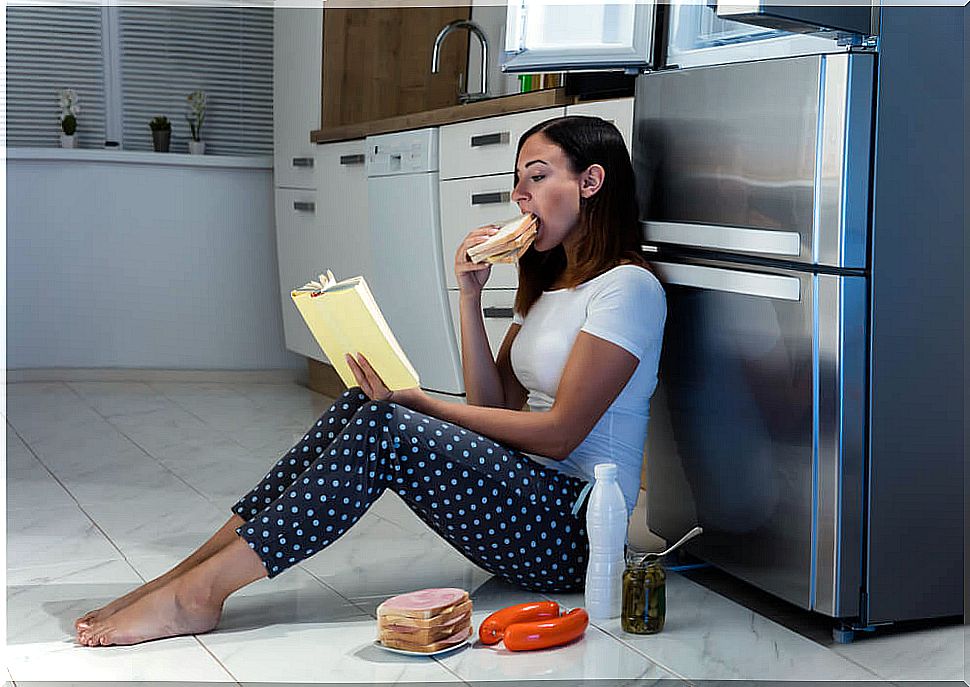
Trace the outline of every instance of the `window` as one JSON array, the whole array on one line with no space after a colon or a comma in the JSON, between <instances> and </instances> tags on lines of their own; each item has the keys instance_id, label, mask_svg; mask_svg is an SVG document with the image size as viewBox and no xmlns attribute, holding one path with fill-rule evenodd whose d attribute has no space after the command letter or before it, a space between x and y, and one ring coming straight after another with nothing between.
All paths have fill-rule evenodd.
<instances>
[{"instance_id":1,"label":"window","mask_svg":"<svg viewBox=\"0 0 970 687\"><path fill-rule=\"evenodd\" d=\"M207 145L207 153L236 155L273 153L273 12L271 8L132 6L31 7L7 7L7 146L56 146L59 136L57 90L71 86L78 91L81 109L78 132L81 147L101 147L105 139L119 141L125 150L151 150L151 134L148 123L155 115L166 115L172 124L172 152L185 152L191 133L186 119L188 94L199 88L208 94L208 108L201 136Z\"/></svg>"}]
</instances>

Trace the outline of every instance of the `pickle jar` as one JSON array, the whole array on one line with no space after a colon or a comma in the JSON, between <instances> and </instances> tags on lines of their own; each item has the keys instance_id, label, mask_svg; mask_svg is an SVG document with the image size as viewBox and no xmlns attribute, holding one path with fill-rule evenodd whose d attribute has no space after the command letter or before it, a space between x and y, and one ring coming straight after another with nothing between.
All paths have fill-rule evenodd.
<instances>
[{"instance_id":1,"label":"pickle jar","mask_svg":"<svg viewBox=\"0 0 970 687\"><path fill-rule=\"evenodd\" d=\"M637 634L652 634L660 632L663 628L665 619L665 590L666 572L658 560L647 562L643 553L628 552L625 569L622 580L622 602L621 625L625 632Z\"/></svg>"}]
</instances>

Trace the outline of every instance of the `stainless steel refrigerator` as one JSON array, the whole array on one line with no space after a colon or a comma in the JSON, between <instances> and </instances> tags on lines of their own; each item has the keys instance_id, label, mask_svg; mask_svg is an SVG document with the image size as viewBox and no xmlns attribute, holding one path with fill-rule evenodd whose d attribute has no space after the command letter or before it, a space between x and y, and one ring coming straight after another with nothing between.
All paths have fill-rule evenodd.
<instances>
[{"instance_id":1,"label":"stainless steel refrigerator","mask_svg":"<svg viewBox=\"0 0 970 687\"><path fill-rule=\"evenodd\" d=\"M817 55L645 73L637 78L634 145L644 234L668 297L668 320L646 449L649 528L669 540L697 523L706 528L690 553L797 606L836 618L835 639L848 642L855 630L898 621L963 614L963 333L956 312L962 312L962 165L947 140L962 146L962 108L943 86L955 75L932 71L933 57L888 52L904 41L937 50L935 59L952 65L959 55L940 53L941 17L884 15L881 51Z\"/></svg>"},{"instance_id":2,"label":"stainless steel refrigerator","mask_svg":"<svg viewBox=\"0 0 970 687\"><path fill-rule=\"evenodd\" d=\"M645 246L668 294L668 315L658 389L652 401L646 455L649 528L670 541L698 522L706 531L687 551L779 597L837 620L835 638L846 641L858 627L963 613L964 362L963 299L964 197L963 8L796 6L749 3L634 0L554 8L538 0L509 0L503 71L622 70L636 79L633 149Z\"/></svg>"}]
</instances>

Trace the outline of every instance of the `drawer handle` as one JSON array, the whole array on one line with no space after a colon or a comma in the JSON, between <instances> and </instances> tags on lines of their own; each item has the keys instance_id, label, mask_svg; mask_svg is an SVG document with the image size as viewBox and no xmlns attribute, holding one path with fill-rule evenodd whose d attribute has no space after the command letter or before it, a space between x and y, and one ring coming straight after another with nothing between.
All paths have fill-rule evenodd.
<instances>
[{"instance_id":1,"label":"drawer handle","mask_svg":"<svg viewBox=\"0 0 970 687\"><path fill-rule=\"evenodd\" d=\"M495 133L472 136L470 142L472 147L478 147L490 145L508 144L510 140L510 132L505 131Z\"/></svg>"},{"instance_id":2,"label":"drawer handle","mask_svg":"<svg viewBox=\"0 0 970 687\"><path fill-rule=\"evenodd\" d=\"M513 318L513 307L484 307L483 312L485 318L494 318L509 319Z\"/></svg>"},{"instance_id":3,"label":"drawer handle","mask_svg":"<svg viewBox=\"0 0 970 687\"><path fill-rule=\"evenodd\" d=\"M311 157L296 157L292 159L292 163L294 167L308 168L312 168L314 165L314 159Z\"/></svg>"},{"instance_id":4,"label":"drawer handle","mask_svg":"<svg viewBox=\"0 0 970 687\"><path fill-rule=\"evenodd\" d=\"M301 212L315 212L315 202L311 201L293 201L293 210Z\"/></svg>"},{"instance_id":5,"label":"drawer handle","mask_svg":"<svg viewBox=\"0 0 970 687\"><path fill-rule=\"evenodd\" d=\"M342 165L348 165L365 164L365 154L352 154L350 155L341 155L338 162Z\"/></svg>"},{"instance_id":6,"label":"drawer handle","mask_svg":"<svg viewBox=\"0 0 970 687\"><path fill-rule=\"evenodd\" d=\"M501 204L510 202L510 191L502 191L500 192L489 192L473 194L471 196L471 205Z\"/></svg>"}]
</instances>

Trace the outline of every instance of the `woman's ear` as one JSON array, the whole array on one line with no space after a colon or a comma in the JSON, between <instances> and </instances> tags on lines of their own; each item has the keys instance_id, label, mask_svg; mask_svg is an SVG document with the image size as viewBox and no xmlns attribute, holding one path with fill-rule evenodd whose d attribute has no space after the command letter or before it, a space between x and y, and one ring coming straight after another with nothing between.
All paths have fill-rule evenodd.
<instances>
[{"instance_id":1,"label":"woman's ear","mask_svg":"<svg viewBox=\"0 0 970 687\"><path fill-rule=\"evenodd\" d=\"M589 198L599 191L602 186L605 176L605 170L600 164L592 164L581 174L580 181L580 194L581 198Z\"/></svg>"}]
</instances>

